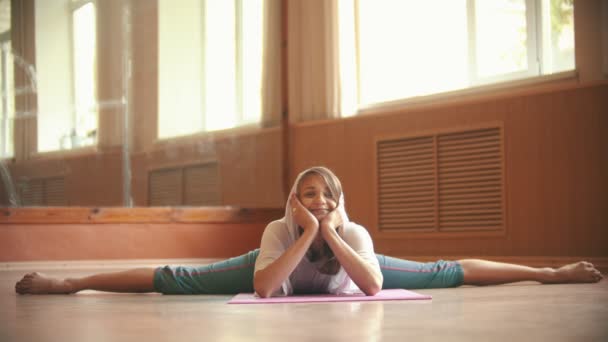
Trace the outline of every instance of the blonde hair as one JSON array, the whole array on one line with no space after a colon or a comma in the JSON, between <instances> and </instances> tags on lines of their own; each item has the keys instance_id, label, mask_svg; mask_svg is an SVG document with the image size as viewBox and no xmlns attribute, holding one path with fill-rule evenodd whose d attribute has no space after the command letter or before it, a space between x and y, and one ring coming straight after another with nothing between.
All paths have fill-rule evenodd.
<instances>
[{"instance_id":1,"label":"blonde hair","mask_svg":"<svg viewBox=\"0 0 608 342\"><path fill-rule=\"evenodd\" d=\"M321 166L315 166L301 172L297 179L297 181L295 190L298 195L299 189L302 182L305 178L313 174L316 174L322 177L327 185L333 197L337 201L341 198L342 194L342 188L341 183L337 176L329 169L325 167Z\"/></svg>"}]
</instances>

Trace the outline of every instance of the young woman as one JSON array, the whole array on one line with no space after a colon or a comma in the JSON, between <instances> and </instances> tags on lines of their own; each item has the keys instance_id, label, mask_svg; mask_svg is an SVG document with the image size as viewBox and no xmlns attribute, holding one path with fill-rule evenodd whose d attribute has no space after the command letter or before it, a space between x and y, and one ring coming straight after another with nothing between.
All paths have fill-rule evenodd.
<instances>
[{"instance_id":1,"label":"young woman","mask_svg":"<svg viewBox=\"0 0 608 342\"><path fill-rule=\"evenodd\" d=\"M16 292L24 294L75 293L85 289L115 292L159 292L165 294L232 294L255 291L261 297L288 295L295 293L348 293L361 292L372 296L382 289L395 288L414 289L456 287L462 285L488 285L530 280L545 283L599 282L603 275L589 262L579 262L556 268L536 268L520 265L472 259L419 263L375 254L372 241L366 229L350 221L346 213L340 180L328 169L323 167L313 167L301 173L296 179L287 202L284 217L269 224L263 234L260 248L238 257L200 267L170 266L156 268L141 268L118 272L97 274L79 278L52 278L39 273L26 274L15 286Z\"/></svg>"}]
</instances>

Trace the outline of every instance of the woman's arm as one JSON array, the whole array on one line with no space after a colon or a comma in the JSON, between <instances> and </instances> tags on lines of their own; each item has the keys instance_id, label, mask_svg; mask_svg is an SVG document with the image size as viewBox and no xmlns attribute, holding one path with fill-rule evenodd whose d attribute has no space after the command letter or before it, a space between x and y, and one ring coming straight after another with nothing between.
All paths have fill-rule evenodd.
<instances>
[{"instance_id":1,"label":"woman's arm","mask_svg":"<svg viewBox=\"0 0 608 342\"><path fill-rule=\"evenodd\" d=\"M335 210L322 220L320 229L323 237L346 272L356 285L367 295L374 295L380 291L382 287L383 278L381 272L375 267L369 263L363 258L340 237L336 229L341 224L341 220L337 211Z\"/></svg>"},{"instance_id":2,"label":"woman's arm","mask_svg":"<svg viewBox=\"0 0 608 342\"><path fill-rule=\"evenodd\" d=\"M319 224L316 218L295 198L295 194L291 201L291 206L297 210L292 213L296 222L305 230L299 239L275 260L265 268L258 271L254 274L254 289L259 296L265 298L271 296L291 274L305 255L310 246L314 240L319 230Z\"/></svg>"},{"instance_id":3,"label":"woman's arm","mask_svg":"<svg viewBox=\"0 0 608 342\"><path fill-rule=\"evenodd\" d=\"M304 230L304 234L277 259L265 268L256 272L254 276L254 288L256 292L260 297L265 298L271 296L282 284L290 275L299 263L306 253L316 234L316 230Z\"/></svg>"}]
</instances>

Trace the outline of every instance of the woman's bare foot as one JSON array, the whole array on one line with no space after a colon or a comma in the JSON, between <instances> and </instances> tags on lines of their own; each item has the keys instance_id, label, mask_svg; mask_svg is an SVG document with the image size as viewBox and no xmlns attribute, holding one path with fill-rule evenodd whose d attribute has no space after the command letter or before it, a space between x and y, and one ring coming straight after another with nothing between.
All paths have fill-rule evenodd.
<instances>
[{"instance_id":1,"label":"woman's bare foot","mask_svg":"<svg viewBox=\"0 0 608 342\"><path fill-rule=\"evenodd\" d=\"M68 294L73 292L70 284L66 280L52 277L36 272L25 275L20 281L16 283L15 288L16 292L20 294Z\"/></svg>"},{"instance_id":2,"label":"woman's bare foot","mask_svg":"<svg viewBox=\"0 0 608 342\"><path fill-rule=\"evenodd\" d=\"M545 283L592 283L599 282L604 276L595 268L593 264L583 261L569 264L556 269L553 272L553 277Z\"/></svg>"}]
</instances>

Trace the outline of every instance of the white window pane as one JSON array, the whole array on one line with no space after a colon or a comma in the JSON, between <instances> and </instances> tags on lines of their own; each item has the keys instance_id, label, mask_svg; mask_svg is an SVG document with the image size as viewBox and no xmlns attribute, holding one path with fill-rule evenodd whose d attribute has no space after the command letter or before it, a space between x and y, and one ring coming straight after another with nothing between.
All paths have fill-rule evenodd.
<instances>
[{"instance_id":1,"label":"white window pane","mask_svg":"<svg viewBox=\"0 0 608 342\"><path fill-rule=\"evenodd\" d=\"M528 70L526 11L525 0L481 0L475 2L476 31L475 32L477 52L477 77L488 77Z\"/></svg>"},{"instance_id":2,"label":"white window pane","mask_svg":"<svg viewBox=\"0 0 608 342\"><path fill-rule=\"evenodd\" d=\"M242 2L243 6L242 13L242 50L242 80L243 94L242 105L243 111L242 116L245 123L259 122L261 118L261 89L263 46L263 12L264 0L246 0Z\"/></svg>"},{"instance_id":3,"label":"white window pane","mask_svg":"<svg viewBox=\"0 0 608 342\"><path fill-rule=\"evenodd\" d=\"M248 123L259 122L261 115L261 88L263 45L263 10L264 0L249 0L240 2L243 7L237 12L237 1L217 0L188 0L177 2L166 0L160 0L159 5L159 137L164 138L204 131L209 131L229 128ZM237 19L242 21L237 25Z\"/></svg>"},{"instance_id":4,"label":"white window pane","mask_svg":"<svg viewBox=\"0 0 608 342\"><path fill-rule=\"evenodd\" d=\"M73 126L74 106L72 81L73 77L71 61L70 14L67 1L42 1L38 0L35 4L36 73L37 80L38 134L38 151L42 152L60 149L63 141L69 140Z\"/></svg>"},{"instance_id":5,"label":"white window pane","mask_svg":"<svg viewBox=\"0 0 608 342\"><path fill-rule=\"evenodd\" d=\"M233 127L237 124L236 99L236 43L235 20L235 6L234 1L218 0L205 0L205 82L206 126L207 130L215 130Z\"/></svg>"},{"instance_id":6,"label":"white window pane","mask_svg":"<svg viewBox=\"0 0 608 342\"><path fill-rule=\"evenodd\" d=\"M91 145L95 143L97 127L96 90L96 65L95 61L96 55L96 31L95 8L92 3L87 3L73 12L74 78L74 88L76 113L75 118L75 132L78 146Z\"/></svg>"},{"instance_id":7,"label":"white window pane","mask_svg":"<svg viewBox=\"0 0 608 342\"><path fill-rule=\"evenodd\" d=\"M550 0L551 30L550 40L551 42L551 51L544 52L550 54L551 58L552 67L549 72L556 72L574 69L574 31L573 8L573 0Z\"/></svg>"},{"instance_id":8,"label":"white window pane","mask_svg":"<svg viewBox=\"0 0 608 342\"><path fill-rule=\"evenodd\" d=\"M14 118L14 91L13 56L11 50L11 41L6 41L1 43L2 55L1 79L2 87L2 94L0 112L0 131L2 134L0 144L0 158L3 157L5 158L14 156L13 138Z\"/></svg>"},{"instance_id":9,"label":"white window pane","mask_svg":"<svg viewBox=\"0 0 608 342\"><path fill-rule=\"evenodd\" d=\"M203 99L202 66L203 61L202 50L202 16L203 10L201 0L181 0L177 2L170 0L160 0L158 14L159 18L158 83L159 90L158 101L158 134L160 138L165 138L195 133L204 129L202 103Z\"/></svg>"},{"instance_id":10,"label":"white window pane","mask_svg":"<svg viewBox=\"0 0 608 342\"><path fill-rule=\"evenodd\" d=\"M423 95L465 87L468 81L466 6L465 0L431 0L427 1L407 0L360 0L358 13L359 21L359 74L360 104L367 104Z\"/></svg>"}]
</instances>

